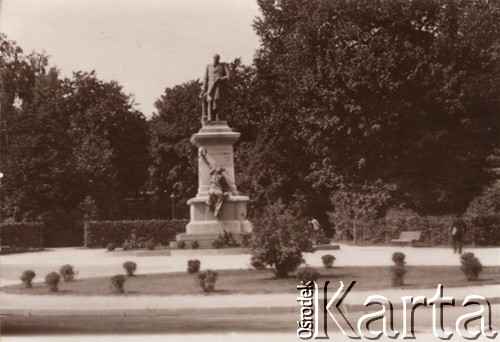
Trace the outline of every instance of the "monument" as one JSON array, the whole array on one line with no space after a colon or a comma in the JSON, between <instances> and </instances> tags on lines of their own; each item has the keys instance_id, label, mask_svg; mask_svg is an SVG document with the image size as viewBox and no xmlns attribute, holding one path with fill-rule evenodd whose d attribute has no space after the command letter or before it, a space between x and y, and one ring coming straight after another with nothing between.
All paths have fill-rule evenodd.
<instances>
[{"instance_id":1,"label":"monument","mask_svg":"<svg viewBox=\"0 0 500 342\"><path fill-rule=\"evenodd\" d=\"M228 86L227 83L230 77L230 71L225 63L220 63L220 56L216 53L213 58L213 63L208 65L207 65L203 79L202 87L200 95L202 106L202 124L208 121L217 121L221 119L221 113L225 114L225 112L228 94L227 90Z\"/></svg>"},{"instance_id":2,"label":"monument","mask_svg":"<svg viewBox=\"0 0 500 342\"><path fill-rule=\"evenodd\" d=\"M227 98L227 84L230 78L230 73L228 67L219 61L220 57L215 54L213 63L207 66L200 95L202 108L202 127L199 132L192 135L191 142L197 147L198 159L198 188L196 196L187 202L190 207L190 221L186 228L186 233L177 234L176 241L185 241L188 249L193 241L197 241L201 248L211 248L213 240L219 235L229 231L237 241L241 234L251 232L251 225L247 218L247 205L249 198L238 193L235 179L233 146L240 136L240 133L234 131L221 119L225 117Z\"/></svg>"}]
</instances>

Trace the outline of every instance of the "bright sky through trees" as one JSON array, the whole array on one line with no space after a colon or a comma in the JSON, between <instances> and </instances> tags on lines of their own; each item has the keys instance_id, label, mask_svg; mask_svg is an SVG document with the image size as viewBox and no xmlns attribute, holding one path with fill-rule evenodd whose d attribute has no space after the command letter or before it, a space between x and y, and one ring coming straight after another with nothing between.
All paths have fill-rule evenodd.
<instances>
[{"instance_id":1,"label":"bright sky through trees","mask_svg":"<svg viewBox=\"0 0 500 342\"><path fill-rule=\"evenodd\" d=\"M163 92L165 88L200 77L206 64L210 63L214 53L219 53L224 61L230 61L237 57L242 57L244 63L250 64L254 53L259 44L258 39L252 28L252 21L259 13L256 1L252 0L94 0L53 0L49 1L35 0L0 0L0 31L6 34L27 52L34 50L40 52L44 51L51 56L50 63L57 66L64 76L69 76L73 70L89 71L95 69L100 79L118 81L124 88L125 92L134 94L141 110L148 116L154 111L154 102Z\"/></svg>"}]
</instances>

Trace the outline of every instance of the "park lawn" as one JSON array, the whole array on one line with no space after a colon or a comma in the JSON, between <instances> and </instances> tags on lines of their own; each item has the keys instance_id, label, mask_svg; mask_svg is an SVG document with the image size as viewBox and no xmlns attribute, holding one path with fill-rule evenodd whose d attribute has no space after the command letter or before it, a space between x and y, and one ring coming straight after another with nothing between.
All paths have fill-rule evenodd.
<instances>
[{"instance_id":1,"label":"park lawn","mask_svg":"<svg viewBox=\"0 0 500 342\"><path fill-rule=\"evenodd\" d=\"M275 279L271 270L239 269L241 270L222 270L218 271L219 276L216 285L216 294L253 294L276 293L296 293L297 280L294 273L284 279ZM495 284L500 284L500 267L484 267L479 280L475 281L467 281L459 266L408 266L408 272L405 278L405 288L435 288L439 282L445 287L450 287ZM178 272L176 273L150 274L141 274L127 278L125 285L125 295L180 295L201 294L202 290L195 283L196 275ZM391 287L391 274L390 267L335 267L330 269L316 268L322 275L318 281L321 285L326 279L333 283L341 280L345 283L356 281L355 290L369 290L386 289ZM58 295L109 295L114 293L110 286L110 277L76 279L71 282L60 281ZM24 288L22 284L2 287L1 290L10 293L43 295L51 294L43 283L34 282L31 289Z\"/></svg>"}]
</instances>

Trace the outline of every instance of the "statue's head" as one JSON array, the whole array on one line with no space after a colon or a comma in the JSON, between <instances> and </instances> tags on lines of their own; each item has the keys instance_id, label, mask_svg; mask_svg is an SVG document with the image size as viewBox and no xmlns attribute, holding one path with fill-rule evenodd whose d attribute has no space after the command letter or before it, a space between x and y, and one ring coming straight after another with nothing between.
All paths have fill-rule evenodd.
<instances>
[{"instance_id":1,"label":"statue's head","mask_svg":"<svg viewBox=\"0 0 500 342\"><path fill-rule=\"evenodd\" d=\"M213 60L214 64L217 64L215 65L219 64L220 60L220 56L217 54L216 53L213 57Z\"/></svg>"}]
</instances>

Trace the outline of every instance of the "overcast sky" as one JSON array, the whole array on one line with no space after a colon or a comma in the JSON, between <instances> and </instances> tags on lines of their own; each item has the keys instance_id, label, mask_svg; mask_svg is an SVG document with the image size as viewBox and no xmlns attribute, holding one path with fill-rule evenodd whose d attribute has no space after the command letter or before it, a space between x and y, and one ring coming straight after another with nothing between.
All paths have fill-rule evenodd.
<instances>
[{"instance_id":1,"label":"overcast sky","mask_svg":"<svg viewBox=\"0 0 500 342\"><path fill-rule=\"evenodd\" d=\"M251 63L255 51L259 46L259 41L252 28L252 20L260 14L255 0L0 0L0 31L19 44L26 51L44 51L51 56L50 63L57 66L64 76L70 76L73 70L89 71L95 69L100 79L115 80L124 86L124 92L134 94L141 110L148 116L154 111L154 102L163 92L165 88L201 77L206 64L210 63L214 53L219 53L224 62L241 56L245 64Z\"/></svg>"}]
</instances>

